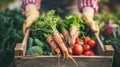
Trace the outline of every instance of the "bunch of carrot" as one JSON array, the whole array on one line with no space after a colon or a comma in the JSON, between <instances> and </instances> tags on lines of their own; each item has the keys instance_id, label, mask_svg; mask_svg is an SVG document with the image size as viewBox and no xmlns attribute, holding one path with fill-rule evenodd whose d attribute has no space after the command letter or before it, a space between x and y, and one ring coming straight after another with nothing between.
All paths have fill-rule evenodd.
<instances>
[{"instance_id":1,"label":"bunch of carrot","mask_svg":"<svg viewBox=\"0 0 120 67\"><path fill-rule=\"evenodd\" d=\"M84 24L83 21L81 19L78 15L70 15L70 16L66 16L66 18L64 19L64 21L58 24L58 30L60 30L60 31L63 35L64 36L64 40L67 41L65 42L67 45L68 48L71 48L69 49L69 53L72 54L72 48L73 48L73 46L75 44L75 41L77 37L79 37L79 36L84 28ZM60 29L59 29L60 26ZM81 29L82 29L82 30ZM81 32L80 31L81 31ZM69 33L68 32L69 32Z\"/></svg>"}]
</instances>

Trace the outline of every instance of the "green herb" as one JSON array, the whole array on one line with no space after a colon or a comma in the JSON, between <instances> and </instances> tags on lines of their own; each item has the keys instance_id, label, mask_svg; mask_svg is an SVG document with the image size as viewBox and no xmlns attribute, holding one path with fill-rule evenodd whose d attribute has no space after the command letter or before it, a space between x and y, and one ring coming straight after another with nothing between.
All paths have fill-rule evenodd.
<instances>
[{"instance_id":1,"label":"green herb","mask_svg":"<svg viewBox=\"0 0 120 67\"><path fill-rule=\"evenodd\" d=\"M47 13L43 13L35 22L30 29L31 33L31 36L35 37L33 36L40 38L41 40L45 39L51 35L55 32L58 32L57 27L56 29L57 23L62 19L58 16L54 15L55 11L53 10L52 10Z\"/></svg>"}]
</instances>

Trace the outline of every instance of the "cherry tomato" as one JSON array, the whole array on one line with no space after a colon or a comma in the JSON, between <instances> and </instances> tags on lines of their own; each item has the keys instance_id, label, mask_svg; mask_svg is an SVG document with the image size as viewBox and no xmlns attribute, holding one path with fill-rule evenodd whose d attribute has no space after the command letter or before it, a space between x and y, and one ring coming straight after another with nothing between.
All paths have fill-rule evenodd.
<instances>
[{"instance_id":1,"label":"cherry tomato","mask_svg":"<svg viewBox=\"0 0 120 67\"><path fill-rule=\"evenodd\" d=\"M84 42L86 43L90 40L92 39L88 36L85 36L83 39Z\"/></svg>"},{"instance_id":2,"label":"cherry tomato","mask_svg":"<svg viewBox=\"0 0 120 67\"><path fill-rule=\"evenodd\" d=\"M75 44L77 44L84 45L84 44L83 40L82 40L78 38L76 38Z\"/></svg>"},{"instance_id":3,"label":"cherry tomato","mask_svg":"<svg viewBox=\"0 0 120 67\"><path fill-rule=\"evenodd\" d=\"M83 47L81 45L77 44L76 43L73 47L73 54L75 55L79 55L83 53Z\"/></svg>"},{"instance_id":4,"label":"cherry tomato","mask_svg":"<svg viewBox=\"0 0 120 67\"><path fill-rule=\"evenodd\" d=\"M79 44L80 43L79 38L76 38L75 44Z\"/></svg>"},{"instance_id":5,"label":"cherry tomato","mask_svg":"<svg viewBox=\"0 0 120 67\"><path fill-rule=\"evenodd\" d=\"M83 46L84 45L84 41L81 39L80 38L80 43L79 44Z\"/></svg>"},{"instance_id":6,"label":"cherry tomato","mask_svg":"<svg viewBox=\"0 0 120 67\"><path fill-rule=\"evenodd\" d=\"M96 46L96 41L92 39L87 42L90 47L93 48Z\"/></svg>"},{"instance_id":7,"label":"cherry tomato","mask_svg":"<svg viewBox=\"0 0 120 67\"><path fill-rule=\"evenodd\" d=\"M90 50L90 46L88 45L83 45L83 50L86 51Z\"/></svg>"},{"instance_id":8,"label":"cherry tomato","mask_svg":"<svg viewBox=\"0 0 120 67\"><path fill-rule=\"evenodd\" d=\"M95 53L93 51L89 50L90 51L85 51L84 54L84 56L95 56Z\"/></svg>"}]
</instances>

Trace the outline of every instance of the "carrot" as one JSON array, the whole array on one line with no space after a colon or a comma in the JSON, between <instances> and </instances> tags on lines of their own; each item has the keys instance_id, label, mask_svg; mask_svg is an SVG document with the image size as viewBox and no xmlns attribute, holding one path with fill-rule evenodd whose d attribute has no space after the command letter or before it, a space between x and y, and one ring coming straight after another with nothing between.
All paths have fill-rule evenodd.
<instances>
[{"instance_id":1,"label":"carrot","mask_svg":"<svg viewBox=\"0 0 120 67\"><path fill-rule=\"evenodd\" d=\"M68 50L65 45L62 39L59 34L60 33L54 32L53 35L55 37L53 37L55 41L59 46L62 51L63 55L63 59L66 59L64 58L68 57L75 63L76 67L78 67L78 65L76 61L72 58L73 57L69 55Z\"/></svg>"},{"instance_id":2,"label":"carrot","mask_svg":"<svg viewBox=\"0 0 120 67\"><path fill-rule=\"evenodd\" d=\"M64 37L68 35L69 35L67 30L64 30L62 33Z\"/></svg>"},{"instance_id":3,"label":"carrot","mask_svg":"<svg viewBox=\"0 0 120 67\"><path fill-rule=\"evenodd\" d=\"M70 29L70 36L73 37L73 36L76 32L77 31L77 27L75 26L71 26Z\"/></svg>"},{"instance_id":4,"label":"carrot","mask_svg":"<svg viewBox=\"0 0 120 67\"><path fill-rule=\"evenodd\" d=\"M53 52L54 50L57 54L58 55L62 54L61 53L60 50L58 46L53 39L53 36L49 36L47 39L47 41L51 47Z\"/></svg>"},{"instance_id":5,"label":"carrot","mask_svg":"<svg viewBox=\"0 0 120 67\"><path fill-rule=\"evenodd\" d=\"M66 48L68 49L68 52L71 56L73 52L72 53L72 48L70 47Z\"/></svg>"},{"instance_id":6,"label":"carrot","mask_svg":"<svg viewBox=\"0 0 120 67\"><path fill-rule=\"evenodd\" d=\"M57 53L57 55L60 55L56 52L55 51L52 46L51 49L53 54Z\"/></svg>"},{"instance_id":7,"label":"carrot","mask_svg":"<svg viewBox=\"0 0 120 67\"><path fill-rule=\"evenodd\" d=\"M66 47L67 47L69 55L70 54L72 54L72 49L73 43L72 45L72 40L67 30L65 30L61 33L64 35L64 39Z\"/></svg>"},{"instance_id":8,"label":"carrot","mask_svg":"<svg viewBox=\"0 0 120 67\"><path fill-rule=\"evenodd\" d=\"M74 35L73 34L73 38L75 38L76 39L79 35L79 31L76 31Z\"/></svg>"},{"instance_id":9,"label":"carrot","mask_svg":"<svg viewBox=\"0 0 120 67\"><path fill-rule=\"evenodd\" d=\"M67 30L64 30L62 33L64 37L65 44L69 45L67 46L70 47L71 45L70 46L71 42L71 38Z\"/></svg>"},{"instance_id":10,"label":"carrot","mask_svg":"<svg viewBox=\"0 0 120 67\"><path fill-rule=\"evenodd\" d=\"M67 51L67 48L66 48L64 43L62 39L59 34L60 33L54 33L53 36L55 37L53 37L55 41L61 49L64 55L64 57L67 55L65 55Z\"/></svg>"},{"instance_id":11,"label":"carrot","mask_svg":"<svg viewBox=\"0 0 120 67\"><path fill-rule=\"evenodd\" d=\"M60 35L63 40L64 38L64 37L62 33L58 34Z\"/></svg>"},{"instance_id":12,"label":"carrot","mask_svg":"<svg viewBox=\"0 0 120 67\"><path fill-rule=\"evenodd\" d=\"M72 43L70 44L73 44L74 46L76 38L79 36L79 31L76 31L74 35L73 36L72 38L71 36L72 41L71 39Z\"/></svg>"}]
</instances>

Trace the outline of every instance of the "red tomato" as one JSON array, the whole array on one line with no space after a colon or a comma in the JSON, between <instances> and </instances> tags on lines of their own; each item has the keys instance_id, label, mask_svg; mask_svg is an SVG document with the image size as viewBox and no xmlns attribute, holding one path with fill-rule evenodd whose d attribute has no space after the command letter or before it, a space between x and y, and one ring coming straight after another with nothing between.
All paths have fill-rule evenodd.
<instances>
[{"instance_id":1,"label":"red tomato","mask_svg":"<svg viewBox=\"0 0 120 67\"><path fill-rule=\"evenodd\" d=\"M84 45L84 44L83 40L82 40L78 38L76 38L75 44L77 44Z\"/></svg>"},{"instance_id":2,"label":"red tomato","mask_svg":"<svg viewBox=\"0 0 120 67\"><path fill-rule=\"evenodd\" d=\"M88 45L83 45L83 50L86 51L90 50L90 46Z\"/></svg>"},{"instance_id":3,"label":"red tomato","mask_svg":"<svg viewBox=\"0 0 120 67\"><path fill-rule=\"evenodd\" d=\"M92 48L94 48L96 45L96 41L92 39L88 41L88 45Z\"/></svg>"},{"instance_id":4,"label":"red tomato","mask_svg":"<svg viewBox=\"0 0 120 67\"><path fill-rule=\"evenodd\" d=\"M76 43L73 47L73 54L75 55L79 55L83 53L83 47L81 45L77 44Z\"/></svg>"},{"instance_id":5,"label":"red tomato","mask_svg":"<svg viewBox=\"0 0 120 67\"><path fill-rule=\"evenodd\" d=\"M80 43L79 38L76 38L75 44L79 44Z\"/></svg>"},{"instance_id":6,"label":"red tomato","mask_svg":"<svg viewBox=\"0 0 120 67\"><path fill-rule=\"evenodd\" d=\"M89 50L90 51L85 51L84 54L84 56L95 56L95 53L93 51Z\"/></svg>"},{"instance_id":7,"label":"red tomato","mask_svg":"<svg viewBox=\"0 0 120 67\"><path fill-rule=\"evenodd\" d=\"M85 36L83 39L84 42L86 43L90 40L92 39L88 36Z\"/></svg>"},{"instance_id":8,"label":"red tomato","mask_svg":"<svg viewBox=\"0 0 120 67\"><path fill-rule=\"evenodd\" d=\"M79 44L83 46L84 44L83 40L80 39L80 43Z\"/></svg>"}]
</instances>

